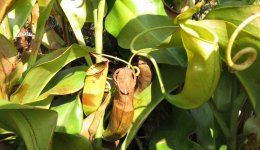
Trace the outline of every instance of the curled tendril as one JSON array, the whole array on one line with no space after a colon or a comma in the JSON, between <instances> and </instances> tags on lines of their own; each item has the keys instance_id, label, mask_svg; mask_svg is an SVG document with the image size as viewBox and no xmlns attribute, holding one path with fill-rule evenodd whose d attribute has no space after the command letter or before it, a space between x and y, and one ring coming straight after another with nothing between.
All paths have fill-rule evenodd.
<instances>
[{"instance_id":1,"label":"curled tendril","mask_svg":"<svg viewBox=\"0 0 260 150\"><path fill-rule=\"evenodd\" d=\"M139 67L135 66L133 66L133 67L135 71L135 76L139 76L140 72L140 71Z\"/></svg>"},{"instance_id":2,"label":"curled tendril","mask_svg":"<svg viewBox=\"0 0 260 150\"><path fill-rule=\"evenodd\" d=\"M237 52L233 58L231 58L231 49L236 38L241 30L249 23L255 19L259 17L260 17L260 13L256 14L255 14L246 19L245 21L241 23L233 33L231 36L230 41L229 39L228 45L226 51L226 58L227 64L232 71L239 71L244 70L251 66L255 61L257 56L257 52L255 48L249 47L244 48ZM245 54L248 54L248 58L243 63L239 64L235 64L235 62Z\"/></svg>"}]
</instances>

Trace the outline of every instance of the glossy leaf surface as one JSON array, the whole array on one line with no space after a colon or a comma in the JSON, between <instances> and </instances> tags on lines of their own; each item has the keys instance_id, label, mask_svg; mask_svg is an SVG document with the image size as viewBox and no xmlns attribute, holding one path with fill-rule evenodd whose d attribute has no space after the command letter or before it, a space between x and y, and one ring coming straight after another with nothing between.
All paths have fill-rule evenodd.
<instances>
[{"instance_id":1,"label":"glossy leaf surface","mask_svg":"<svg viewBox=\"0 0 260 150\"><path fill-rule=\"evenodd\" d=\"M74 94L73 96L61 97L53 101L53 102L51 106L51 110L55 110L58 114L59 118L58 116L57 126L55 131L59 132L63 132L71 134L79 134L81 130L83 121L83 112L80 98L79 97L79 96Z\"/></svg>"},{"instance_id":2,"label":"glossy leaf surface","mask_svg":"<svg viewBox=\"0 0 260 150\"><path fill-rule=\"evenodd\" d=\"M160 0L144 0L140 1L130 0L116 0L113 6L106 19L105 25L108 32L117 38L120 46L124 48L129 48L131 40L139 33L146 30L154 27L163 26L167 26L172 24L170 20L167 16L164 10L164 6ZM158 42L158 39L161 40L167 37L167 35L162 33L158 32L156 33L148 33L140 40L139 44L142 44L142 46L136 46L137 49L150 43ZM168 35L170 35L169 31ZM168 32L163 32L166 33Z\"/></svg>"},{"instance_id":3,"label":"glossy leaf surface","mask_svg":"<svg viewBox=\"0 0 260 150\"><path fill-rule=\"evenodd\" d=\"M77 92L78 91L82 88L83 88L84 82L86 75L85 71L86 67L73 67L62 71L55 76L50 82L47 86L51 86L50 84L54 84L54 86L49 89L45 92L40 95L37 99L38 100L42 100L46 98L50 95L65 95Z\"/></svg>"},{"instance_id":4,"label":"glossy leaf surface","mask_svg":"<svg viewBox=\"0 0 260 150\"><path fill-rule=\"evenodd\" d=\"M23 139L25 143L28 150L34 150L49 149L51 146L51 142L53 133L56 126L57 117L57 113L51 110L38 109L36 108L15 104L1 100L0 101L0 124L1 128L15 132Z\"/></svg>"},{"instance_id":5,"label":"glossy leaf surface","mask_svg":"<svg viewBox=\"0 0 260 150\"><path fill-rule=\"evenodd\" d=\"M82 47L78 45L74 44L72 46L65 48L60 49L48 54L42 58L38 60L34 66L29 70L24 79L22 83L15 93L11 96L11 101L17 102L20 103L30 103L35 101L42 91L47 84L56 73L67 64L76 59L84 56L89 55L89 53L92 49L88 47Z\"/></svg>"},{"instance_id":6,"label":"glossy leaf surface","mask_svg":"<svg viewBox=\"0 0 260 150\"><path fill-rule=\"evenodd\" d=\"M184 86L182 90L179 94L175 95L166 94L166 99L172 104L178 107L186 109L191 109L196 108L200 106L209 100L213 93L218 83L220 75L220 65L218 41L218 37L210 29L203 25L195 21L189 20L180 23L182 41L188 57L188 63L185 80Z\"/></svg>"}]
</instances>

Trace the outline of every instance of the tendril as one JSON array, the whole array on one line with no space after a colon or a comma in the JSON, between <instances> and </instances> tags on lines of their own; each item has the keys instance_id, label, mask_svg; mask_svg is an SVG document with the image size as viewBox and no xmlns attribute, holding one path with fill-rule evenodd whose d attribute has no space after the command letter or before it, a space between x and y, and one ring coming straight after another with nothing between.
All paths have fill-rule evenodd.
<instances>
[{"instance_id":1,"label":"tendril","mask_svg":"<svg viewBox=\"0 0 260 150\"><path fill-rule=\"evenodd\" d=\"M129 63L130 65L134 57L135 56L137 55L142 56L146 58L151 61L155 69L156 73L158 77L159 83L161 90L162 94L165 95L165 89L162 78L159 68L155 59L146 52L150 52L155 51L160 49L156 48L145 48L137 50L134 49L135 42L136 42L138 38L145 34L155 30L164 29L170 29L168 28L174 29L177 27L175 26L162 26L160 27L156 27L148 29L140 33L134 37L130 44L130 49L133 54L130 58L129 61Z\"/></svg>"},{"instance_id":2,"label":"tendril","mask_svg":"<svg viewBox=\"0 0 260 150\"><path fill-rule=\"evenodd\" d=\"M232 71L239 71L244 70L251 66L255 61L257 56L257 52L255 48L249 47L244 48L237 52L233 58L231 58L231 50L234 42L240 31L249 23L255 19L259 17L260 17L260 13L253 15L248 18L238 26L231 36L230 41L229 39L228 45L226 51L226 58L227 64ZM245 54L248 54L248 58L243 63L239 64L235 64L235 62Z\"/></svg>"},{"instance_id":3,"label":"tendril","mask_svg":"<svg viewBox=\"0 0 260 150\"><path fill-rule=\"evenodd\" d=\"M130 65L132 64L124 60L117 57L115 57L110 55L104 54L94 53L92 54L99 55L113 59L117 61L119 61L123 63L124 63L133 70L134 73L135 71L135 75L138 76L140 73L140 69L136 66Z\"/></svg>"}]
</instances>

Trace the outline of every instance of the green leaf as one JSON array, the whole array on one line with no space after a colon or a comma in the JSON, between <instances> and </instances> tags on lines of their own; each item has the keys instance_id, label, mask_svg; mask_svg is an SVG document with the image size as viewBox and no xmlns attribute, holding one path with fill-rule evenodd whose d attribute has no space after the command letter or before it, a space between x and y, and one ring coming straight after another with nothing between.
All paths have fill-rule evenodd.
<instances>
[{"instance_id":1,"label":"green leaf","mask_svg":"<svg viewBox=\"0 0 260 150\"><path fill-rule=\"evenodd\" d=\"M106 19L105 24L107 31L115 37L116 37L120 46L127 49L129 48L131 40L138 34L148 29L161 26L168 26L172 25L170 18L168 18L165 12L164 7L161 0L147 0L143 1L131 0L116 0L113 5L113 6ZM166 32L166 31L162 33L158 32L155 33L151 32L142 37L142 39L138 40L141 45L136 46L135 48L148 48L146 47L142 47L150 43L157 43L158 45L158 40L161 41L167 37L173 32Z\"/></svg>"},{"instance_id":2,"label":"green leaf","mask_svg":"<svg viewBox=\"0 0 260 150\"><path fill-rule=\"evenodd\" d=\"M58 114L59 117L58 118L57 127L55 131L59 132L63 132L71 134L79 134L81 130L83 122L83 113L81 101L79 97L79 96L74 94L74 96L70 96L62 97L59 98L54 100L51 106L51 110L55 110Z\"/></svg>"},{"instance_id":3,"label":"green leaf","mask_svg":"<svg viewBox=\"0 0 260 150\"><path fill-rule=\"evenodd\" d=\"M73 67L68 69L67 69L60 72L51 80L47 86L51 86L50 84L54 85L45 92L38 97L37 100L38 101L45 99L50 95L65 95L77 92L78 91L82 88L83 88L84 82L84 80L86 76L86 71L85 73L86 67Z\"/></svg>"},{"instance_id":4,"label":"green leaf","mask_svg":"<svg viewBox=\"0 0 260 150\"><path fill-rule=\"evenodd\" d=\"M9 21L12 35L13 39L14 39L19 32L22 27L25 23L27 19L31 12L32 8L36 1L37 0L16 0L15 4L13 6L8 14Z\"/></svg>"},{"instance_id":5,"label":"green leaf","mask_svg":"<svg viewBox=\"0 0 260 150\"><path fill-rule=\"evenodd\" d=\"M258 5L249 5L247 6L236 6L232 7L228 6L224 7L220 7L215 9L208 14L207 15L205 19L223 20L231 23L236 25L237 26L241 23L246 19L252 15L258 13L260 13L260 6ZM260 37L259 29L260 23L260 18L257 18L246 26L244 30L245 30L258 37Z\"/></svg>"},{"instance_id":6,"label":"green leaf","mask_svg":"<svg viewBox=\"0 0 260 150\"><path fill-rule=\"evenodd\" d=\"M82 33L81 30L87 18L87 11L86 0L76 0L78 1L72 0L58 0L58 1L60 4L60 6L65 14L69 22L76 37L80 45L85 45L84 38Z\"/></svg>"},{"instance_id":7,"label":"green leaf","mask_svg":"<svg viewBox=\"0 0 260 150\"><path fill-rule=\"evenodd\" d=\"M173 65L178 65L184 68L185 67L187 66L187 57L185 51L183 47L171 47L173 48L168 48L162 49L149 53L156 61L158 63Z\"/></svg>"},{"instance_id":8,"label":"green leaf","mask_svg":"<svg viewBox=\"0 0 260 150\"><path fill-rule=\"evenodd\" d=\"M74 44L72 46L65 48L60 49L48 54L42 58L38 60L34 66L30 69L24 78L23 82L22 83L15 93L11 95L11 101L13 101L19 103L30 103L35 102L37 98L40 94L44 88L55 74L62 68L67 64L76 59L82 57L89 55L89 53L92 49L88 47L82 47L78 45Z\"/></svg>"},{"instance_id":9,"label":"green leaf","mask_svg":"<svg viewBox=\"0 0 260 150\"><path fill-rule=\"evenodd\" d=\"M12 131L17 133L24 141L28 150L45 150L49 149L51 146L52 135L53 135L56 124L57 118L57 113L51 110L40 109L34 108L29 106L29 107L0 100L0 127L4 129Z\"/></svg>"},{"instance_id":10,"label":"green leaf","mask_svg":"<svg viewBox=\"0 0 260 150\"><path fill-rule=\"evenodd\" d=\"M11 76L14 71L16 71L16 65L17 57L16 57L18 53L16 49L12 43L2 35L0 34L0 73L0 99L8 99L7 93L8 95L10 91L9 91L11 87L10 86L10 80L12 80L12 76Z\"/></svg>"},{"instance_id":11,"label":"green leaf","mask_svg":"<svg viewBox=\"0 0 260 150\"><path fill-rule=\"evenodd\" d=\"M260 65L260 59L258 56L256 60L249 68L245 70L241 71L235 73L237 77L238 78L245 89L249 97L252 106L257 114L260 114L260 100L259 102L260 96L259 90L260 88L260 70L258 69ZM222 37L219 42L220 50L220 55L221 53L223 60L225 57L225 52L227 43L229 38L236 28L237 27L233 24L226 22L214 20L210 21L203 21L204 24L207 24L208 27L213 29L218 35L220 37ZM258 54L260 54L260 36L258 37L244 30L242 30L236 39L232 49L232 54L236 53L243 48L248 47L252 47L256 49ZM258 30L260 30L259 28L258 26Z\"/></svg>"},{"instance_id":12,"label":"green leaf","mask_svg":"<svg viewBox=\"0 0 260 150\"><path fill-rule=\"evenodd\" d=\"M195 131L196 127L195 121L189 113L190 112L181 109L175 108L173 108L173 112L163 124L161 128L160 128L156 131L155 132L152 139L149 144L149 149L152 150L157 150L159 146L160 147L166 147L167 149L180 150L186 150L190 149L195 150L204 150L201 146L194 142L189 139L189 135L190 135Z\"/></svg>"},{"instance_id":13,"label":"green leaf","mask_svg":"<svg viewBox=\"0 0 260 150\"><path fill-rule=\"evenodd\" d=\"M163 98L158 81L158 79L157 79L152 82L152 84L145 89L140 93L134 97L134 107L135 107L133 123L132 127L130 128L126 137L121 147L122 150L125 150L131 142L132 140L135 136L138 130L141 126L142 124L149 115L153 110L163 99ZM161 65L160 68L163 78L167 79L167 82L164 83L168 92L169 92L175 89L184 79L185 70L181 69L180 67L176 67L168 65Z\"/></svg>"},{"instance_id":14,"label":"green leaf","mask_svg":"<svg viewBox=\"0 0 260 150\"><path fill-rule=\"evenodd\" d=\"M39 38L40 42L42 39L43 35L45 31L45 26L46 22L48 19L50 15L53 5L53 4L55 0L38 0L39 10L39 16L37 24L36 33L35 38Z\"/></svg>"},{"instance_id":15,"label":"green leaf","mask_svg":"<svg viewBox=\"0 0 260 150\"><path fill-rule=\"evenodd\" d=\"M55 132L53 139L53 144L52 149L55 150L64 150L62 149L71 150L93 150L91 143L84 138L85 137L74 135L63 133Z\"/></svg>"},{"instance_id":16,"label":"green leaf","mask_svg":"<svg viewBox=\"0 0 260 150\"><path fill-rule=\"evenodd\" d=\"M155 59L157 63L160 63L174 65L179 65L184 68L185 67L187 66L187 55L183 46L183 45L180 33L180 28L176 28L176 30L168 37L163 41L160 41L160 44L155 46L159 48L159 50L150 52L149 54ZM159 31L161 31L160 29Z\"/></svg>"},{"instance_id":17,"label":"green leaf","mask_svg":"<svg viewBox=\"0 0 260 150\"><path fill-rule=\"evenodd\" d=\"M190 110L192 116L195 122L197 127L196 130L196 141L204 148L208 150L215 150L213 135L211 132L213 130L214 124L214 119L213 114L208 104L207 103L196 109Z\"/></svg>"},{"instance_id":18,"label":"green leaf","mask_svg":"<svg viewBox=\"0 0 260 150\"><path fill-rule=\"evenodd\" d=\"M242 87L237 78L235 78L235 75L231 74L227 71L227 68L223 68L223 70L217 89L216 88L213 98L212 96L212 101L208 102L214 115L215 120L214 131L214 135L216 146L217 147L219 147L224 144L224 145L227 144L229 148L235 147L236 136L237 132L238 119L239 111L243 103L245 102L246 96L245 92ZM227 138L225 139L227 140L223 140L223 137Z\"/></svg>"},{"instance_id":19,"label":"green leaf","mask_svg":"<svg viewBox=\"0 0 260 150\"><path fill-rule=\"evenodd\" d=\"M98 1L94 0L86 0L87 14L86 22L94 22L93 10L98 7ZM107 8L107 3L105 4L105 8L104 17L107 12L108 6Z\"/></svg>"}]
</instances>

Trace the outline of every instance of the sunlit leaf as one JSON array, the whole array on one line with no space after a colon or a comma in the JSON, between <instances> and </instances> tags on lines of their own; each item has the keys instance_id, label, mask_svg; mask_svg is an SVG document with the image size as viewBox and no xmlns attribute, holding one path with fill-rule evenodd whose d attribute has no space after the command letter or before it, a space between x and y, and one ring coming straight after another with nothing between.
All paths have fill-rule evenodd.
<instances>
[{"instance_id":1,"label":"sunlit leaf","mask_svg":"<svg viewBox=\"0 0 260 150\"><path fill-rule=\"evenodd\" d=\"M89 55L89 53L92 49L88 47L82 47L78 45L74 44L72 46L65 48L57 50L49 54L38 60L34 66L30 69L24 78L23 82L22 83L15 93L11 95L11 101L17 102L20 103L30 103L35 101L40 94L44 88L55 74L67 64L76 59L84 56Z\"/></svg>"},{"instance_id":2,"label":"sunlit leaf","mask_svg":"<svg viewBox=\"0 0 260 150\"><path fill-rule=\"evenodd\" d=\"M81 130L83 121L83 112L82 108L81 101L79 98L79 96L74 94L73 96L61 97L57 99L54 100L51 106L51 110L55 110L58 114L59 118L58 116L57 126L55 131L60 132L62 132L72 134L79 134Z\"/></svg>"},{"instance_id":3,"label":"sunlit leaf","mask_svg":"<svg viewBox=\"0 0 260 150\"><path fill-rule=\"evenodd\" d=\"M16 0L15 4L13 5L8 14L9 21L12 35L13 39L14 39L19 32L22 27L26 21L31 12L32 8L36 1L37 0Z\"/></svg>"},{"instance_id":4,"label":"sunlit leaf","mask_svg":"<svg viewBox=\"0 0 260 150\"><path fill-rule=\"evenodd\" d=\"M0 11L1 9L0 14L0 21L1 23L3 19L9 10L11 6L15 3L16 0L3 0L5 1L0 1Z\"/></svg>"},{"instance_id":5,"label":"sunlit leaf","mask_svg":"<svg viewBox=\"0 0 260 150\"><path fill-rule=\"evenodd\" d=\"M15 104L8 102L0 100L0 127L4 129L12 131L18 134L24 141L28 150L34 150L49 149L51 146L51 142L53 133L56 126L57 117L57 113L51 110L38 109L36 108Z\"/></svg>"},{"instance_id":6,"label":"sunlit leaf","mask_svg":"<svg viewBox=\"0 0 260 150\"><path fill-rule=\"evenodd\" d=\"M187 54L188 59L188 63L186 73L185 82L183 88L180 93L176 95L166 94L166 99L172 104L178 107L185 109L191 109L196 108L207 102L213 94L215 90L219 80L221 72L220 71L221 65L219 57L219 53L218 38L216 34L206 26L196 21L189 20L180 23L181 31L181 36L185 50Z\"/></svg>"},{"instance_id":7,"label":"sunlit leaf","mask_svg":"<svg viewBox=\"0 0 260 150\"><path fill-rule=\"evenodd\" d=\"M42 44L49 49L56 49L60 48L65 45L65 43L61 37L56 33L54 29L52 29L50 30L45 33L44 33L42 41Z\"/></svg>"},{"instance_id":8,"label":"sunlit leaf","mask_svg":"<svg viewBox=\"0 0 260 150\"><path fill-rule=\"evenodd\" d=\"M84 88L83 90L82 99L83 109L85 114L88 115L93 112L97 110L100 105L101 105L105 89L107 73L108 73L108 61L104 61L90 66L86 72L87 76L85 80Z\"/></svg>"},{"instance_id":9,"label":"sunlit leaf","mask_svg":"<svg viewBox=\"0 0 260 150\"><path fill-rule=\"evenodd\" d=\"M54 79L51 80L50 83L51 84L55 85L54 86L50 88L45 92L38 97L37 100L42 100L46 98L50 95L65 95L70 94L76 92L82 88L83 88L84 82L86 75L85 71L86 67L73 67L62 71L55 76Z\"/></svg>"},{"instance_id":10,"label":"sunlit leaf","mask_svg":"<svg viewBox=\"0 0 260 150\"><path fill-rule=\"evenodd\" d=\"M144 0L140 1L134 0L116 0L113 6L106 19L105 24L107 31L117 38L119 45L124 48L129 48L131 40L139 33L146 30L154 27L163 26L168 26L172 24L171 20L167 16L164 10L164 7L161 0ZM159 32L151 32L142 37L139 41L139 45L134 48L140 49L138 48L148 48L142 46L148 46L147 44L155 43L158 44L158 40L163 40L171 34L172 29L169 29L163 33Z\"/></svg>"},{"instance_id":11,"label":"sunlit leaf","mask_svg":"<svg viewBox=\"0 0 260 150\"><path fill-rule=\"evenodd\" d=\"M43 36L46 22L48 19L50 15L52 8L53 4L55 0L38 0L39 10L39 17L37 23L36 33L35 38L39 38L41 40Z\"/></svg>"},{"instance_id":12,"label":"sunlit leaf","mask_svg":"<svg viewBox=\"0 0 260 150\"><path fill-rule=\"evenodd\" d=\"M66 16L71 26L78 41L80 45L85 45L84 39L81 30L87 18L87 11L86 0L76 0L78 1L72 0L58 0L59 4Z\"/></svg>"}]
</instances>

